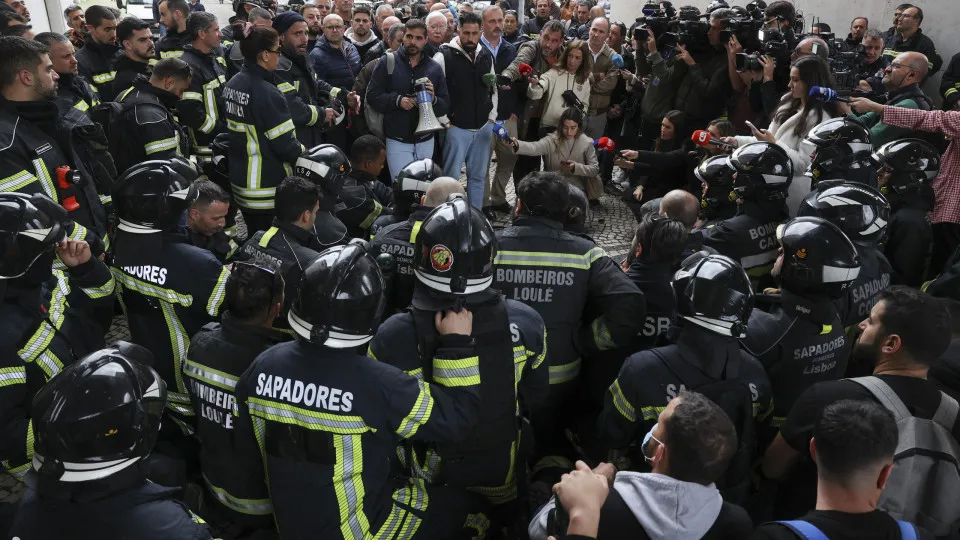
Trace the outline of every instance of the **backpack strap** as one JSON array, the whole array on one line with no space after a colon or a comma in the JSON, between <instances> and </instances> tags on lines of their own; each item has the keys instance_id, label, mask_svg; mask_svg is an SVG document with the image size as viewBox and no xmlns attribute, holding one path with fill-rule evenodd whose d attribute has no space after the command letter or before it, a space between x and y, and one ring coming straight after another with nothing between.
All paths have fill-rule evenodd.
<instances>
[{"instance_id":1,"label":"backpack strap","mask_svg":"<svg viewBox=\"0 0 960 540\"><path fill-rule=\"evenodd\" d=\"M941 391L941 400L937 410L932 420L946 429L947 431L952 432L954 424L956 421L960 406L956 400Z\"/></svg>"},{"instance_id":2,"label":"backpack strap","mask_svg":"<svg viewBox=\"0 0 960 540\"><path fill-rule=\"evenodd\" d=\"M904 419L911 417L912 415L899 397L887 384L877 377L873 376L859 377L860 378L847 379L864 387L883 405L894 414L895 421L899 422Z\"/></svg>"},{"instance_id":3,"label":"backpack strap","mask_svg":"<svg viewBox=\"0 0 960 540\"><path fill-rule=\"evenodd\" d=\"M918 536L915 526L911 523L905 521L897 520L901 535L901 540L917 540Z\"/></svg>"},{"instance_id":4,"label":"backpack strap","mask_svg":"<svg viewBox=\"0 0 960 540\"><path fill-rule=\"evenodd\" d=\"M395 52L390 52L385 55L386 59L386 63L387 73L391 77L395 68L396 61Z\"/></svg>"},{"instance_id":5,"label":"backpack strap","mask_svg":"<svg viewBox=\"0 0 960 540\"><path fill-rule=\"evenodd\" d=\"M812 524L803 520L792 520L790 521L776 521L779 523L787 527L797 536L806 540L830 540L822 531Z\"/></svg>"}]
</instances>

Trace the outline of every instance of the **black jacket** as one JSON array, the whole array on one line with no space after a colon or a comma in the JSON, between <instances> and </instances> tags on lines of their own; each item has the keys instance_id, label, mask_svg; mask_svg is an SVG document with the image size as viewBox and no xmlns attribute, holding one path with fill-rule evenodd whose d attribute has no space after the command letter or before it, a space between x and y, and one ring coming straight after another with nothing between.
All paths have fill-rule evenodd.
<instances>
[{"instance_id":1,"label":"black jacket","mask_svg":"<svg viewBox=\"0 0 960 540\"><path fill-rule=\"evenodd\" d=\"M883 246L884 252L894 271L892 279L893 284L901 284L919 288L923 280L926 268L926 262L930 254L933 241L932 228L927 215L933 207L932 196L929 200L915 193L903 198L895 198L891 201L891 212L886 241Z\"/></svg>"},{"instance_id":2,"label":"black jacket","mask_svg":"<svg viewBox=\"0 0 960 540\"><path fill-rule=\"evenodd\" d=\"M722 114L727 100L732 90L727 68L727 55L722 46L718 48L709 48L704 51L691 53L696 63L690 66L680 61L675 61L672 67L674 82L677 86L674 108L683 111L690 126L702 126Z\"/></svg>"},{"instance_id":3,"label":"black jacket","mask_svg":"<svg viewBox=\"0 0 960 540\"><path fill-rule=\"evenodd\" d=\"M347 177L340 194L336 212L336 216L347 228L350 237L366 239L370 237L370 229L375 221L384 213L390 213L393 199L393 192L379 181L378 178L359 170L354 169L351 175Z\"/></svg>"},{"instance_id":4,"label":"black jacket","mask_svg":"<svg viewBox=\"0 0 960 540\"><path fill-rule=\"evenodd\" d=\"M436 61L442 59L449 94L458 98L451 100L447 116L452 125L462 129L477 130L486 125L495 106L493 89L484 85L481 79L484 74L494 74L494 61L492 55L486 48L478 44L472 60L459 44L459 38L455 38L452 42L441 46Z\"/></svg>"},{"instance_id":5,"label":"black jacket","mask_svg":"<svg viewBox=\"0 0 960 540\"><path fill-rule=\"evenodd\" d=\"M511 114L515 114L519 117L522 113L522 109L519 104L516 94L516 90L513 84L499 84L503 80L499 76L513 61L516 58L517 50L515 46L504 38L502 37L494 61L494 68L495 72L498 76L497 98L497 120L503 121L509 119ZM482 38L479 44L486 48L485 42ZM488 51L493 54L492 50L487 48Z\"/></svg>"},{"instance_id":6,"label":"black jacket","mask_svg":"<svg viewBox=\"0 0 960 540\"><path fill-rule=\"evenodd\" d=\"M79 76L72 73L66 73L64 74L59 74L59 84L55 101L61 113L65 113L68 108L76 108L82 112L88 112L90 108L100 103L99 96L96 90L86 80Z\"/></svg>"},{"instance_id":7,"label":"black jacket","mask_svg":"<svg viewBox=\"0 0 960 540\"><path fill-rule=\"evenodd\" d=\"M332 349L299 340L274 346L260 355L241 377L236 388L237 411L235 437L239 467L236 472L252 479L266 478L280 535L285 538L310 538L337 539L379 535L400 528L396 520L409 521L435 503L427 500L411 486L395 492L396 485L390 478L390 459L396 456L397 439L453 441L463 438L476 423L480 404L477 384L450 388L428 385L392 366L347 349ZM474 348L465 336L444 336L439 342L434 365L465 362L477 369ZM413 493L416 497L408 502L404 495ZM396 507L394 497L402 503Z\"/></svg>"},{"instance_id":8,"label":"black jacket","mask_svg":"<svg viewBox=\"0 0 960 540\"><path fill-rule=\"evenodd\" d=\"M746 329L746 337L741 340L741 344L761 361L769 376L775 397L773 427L780 427L798 396L805 390L817 382L839 379L843 374L843 368L852 344L847 336L833 301L825 297L802 297L784 290L779 297L768 301L778 302L772 305L760 305L753 310Z\"/></svg>"},{"instance_id":9,"label":"black jacket","mask_svg":"<svg viewBox=\"0 0 960 540\"><path fill-rule=\"evenodd\" d=\"M54 271L51 279L45 279L54 260L52 254L38 260L24 277L8 281L0 308L0 352L0 435L0 460L11 474L22 478L32 462L32 432L29 426L32 399L38 390L64 367L103 347L105 330L93 321L92 312L103 305L112 306L115 283L108 268L96 258L74 268Z\"/></svg>"},{"instance_id":10,"label":"black jacket","mask_svg":"<svg viewBox=\"0 0 960 540\"><path fill-rule=\"evenodd\" d=\"M292 173L292 167L296 160L306 149L297 139L294 125L286 99L277 86L277 80L274 74L257 65L249 66L244 65L239 74L230 79L223 92L227 123L230 133L230 175L234 199L242 210L268 214L273 211L275 191L281 180Z\"/></svg>"},{"instance_id":11,"label":"black jacket","mask_svg":"<svg viewBox=\"0 0 960 540\"><path fill-rule=\"evenodd\" d=\"M423 220L432 208L419 207L405 220L385 225L375 232L371 245L371 253L375 254L386 253L392 255L396 264L396 268L393 276L389 283L389 290L387 296L386 316L392 315L395 310L403 310L410 305L416 280L414 273L414 250L416 235ZM383 222L385 216L381 216L378 222Z\"/></svg>"},{"instance_id":12,"label":"black jacket","mask_svg":"<svg viewBox=\"0 0 960 540\"><path fill-rule=\"evenodd\" d=\"M922 29L918 28L914 36L907 40L903 39L902 35L896 34L885 39L883 55L887 57L892 61L899 54L905 52L918 52L924 54L928 60L929 70L925 78L925 80L940 70L942 66L943 61L931 39L923 33Z\"/></svg>"},{"instance_id":13,"label":"black jacket","mask_svg":"<svg viewBox=\"0 0 960 540\"><path fill-rule=\"evenodd\" d=\"M284 309L277 323L278 327L289 328L286 319L286 315L296 297L303 271L322 251L332 246L346 243L349 239L346 227L328 211L321 210L317 215L317 220L312 233L292 224L282 223L275 217L269 230L254 232L235 256L239 260L268 261L279 266L285 281L285 302Z\"/></svg>"},{"instance_id":14,"label":"black jacket","mask_svg":"<svg viewBox=\"0 0 960 540\"><path fill-rule=\"evenodd\" d=\"M119 540L133 538L144 540L205 540L211 538L211 534L203 520L192 513L186 505L179 500L182 496L179 489L161 486L146 479L135 464L113 476L100 480L73 483L59 482L54 486L46 486L35 472L27 477L27 488L19 504L10 535L24 539L49 540L77 537L79 531L86 531L99 537Z\"/></svg>"},{"instance_id":15,"label":"black jacket","mask_svg":"<svg viewBox=\"0 0 960 540\"><path fill-rule=\"evenodd\" d=\"M515 219L513 225L497 233L499 250L495 259L494 286L502 291L509 299L522 301L538 311L546 324L549 342L550 384L560 384L577 379L580 373L581 357L630 343L643 326L645 311L644 295L600 247L591 241L563 231L561 224L552 220L524 215ZM591 320L585 320L585 314L602 314Z\"/></svg>"},{"instance_id":16,"label":"black jacket","mask_svg":"<svg viewBox=\"0 0 960 540\"><path fill-rule=\"evenodd\" d=\"M8 128L0 130L0 191L18 192L30 194L44 193L62 205L68 205L75 200L79 207L68 211L70 219L95 233L102 239L106 239L107 215L104 205L109 203L115 171L113 162L106 151L107 141L99 126L93 124L88 115L73 107L61 113L53 101L13 102L0 98L0 124ZM56 170L63 166L69 166L72 171L79 171L78 182L59 183Z\"/></svg>"},{"instance_id":17,"label":"black jacket","mask_svg":"<svg viewBox=\"0 0 960 540\"><path fill-rule=\"evenodd\" d=\"M324 106L328 104L333 87L325 81L319 80L314 72L312 59L308 56L288 55L284 53L280 57L275 74L279 89L285 96L291 117L295 126L297 139L307 148L311 148L322 143L322 132L329 127L325 121Z\"/></svg>"},{"instance_id":18,"label":"black jacket","mask_svg":"<svg viewBox=\"0 0 960 540\"><path fill-rule=\"evenodd\" d=\"M786 212L781 203L761 204L749 201L743 203L738 214L734 217L711 224L701 230L703 245L735 260L746 270L755 286L758 280L768 275L777 257L779 246L776 239L776 228L787 220Z\"/></svg>"},{"instance_id":19,"label":"black jacket","mask_svg":"<svg viewBox=\"0 0 960 540\"><path fill-rule=\"evenodd\" d=\"M185 31L181 33L168 28L166 34L156 43L155 52L157 59L174 58L180 58L184 52L185 46L191 43L189 33Z\"/></svg>"},{"instance_id":20,"label":"black jacket","mask_svg":"<svg viewBox=\"0 0 960 540\"><path fill-rule=\"evenodd\" d=\"M542 28L550 19L549 17L545 18L535 17L528 17L520 27L518 31L520 35L528 39L538 39Z\"/></svg>"},{"instance_id":21,"label":"black jacket","mask_svg":"<svg viewBox=\"0 0 960 540\"><path fill-rule=\"evenodd\" d=\"M891 283L893 272L891 265L878 246L867 246L856 244L857 251L861 262L860 271L856 279L849 285L846 296L836 302L843 323L846 328L854 327L869 316L871 309L877 301L879 296ZM922 266L922 257L919 264Z\"/></svg>"},{"instance_id":22,"label":"black jacket","mask_svg":"<svg viewBox=\"0 0 960 540\"><path fill-rule=\"evenodd\" d=\"M113 69L116 74L112 84L105 89L100 89L101 101L113 101L117 95L131 87L136 79L141 75L149 77L151 72L151 66L146 62L135 61L124 55L120 55L113 61Z\"/></svg>"},{"instance_id":23,"label":"black jacket","mask_svg":"<svg viewBox=\"0 0 960 540\"><path fill-rule=\"evenodd\" d=\"M190 157L189 139L184 129L177 123L172 111L176 108L178 101L176 95L154 86L145 78L141 77L136 80L131 88L117 96L117 101L124 105L121 114L111 129L111 153L115 156L118 170L123 171L136 164L151 160L165 160L177 157Z\"/></svg>"},{"instance_id":24,"label":"black jacket","mask_svg":"<svg viewBox=\"0 0 960 540\"><path fill-rule=\"evenodd\" d=\"M103 45L91 39L75 55L78 65L79 74L94 85L104 101L110 101L106 97L114 95L109 91L117 74L113 67L114 61L118 56L122 55L121 50L117 45Z\"/></svg>"},{"instance_id":25,"label":"black jacket","mask_svg":"<svg viewBox=\"0 0 960 540\"><path fill-rule=\"evenodd\" d=\"M215 52L205 55L188 44L183 49L180 58L190 66L193 74L190 85L177 105L178 117L185 127L189 128L190 144L200 158L212 156L209 146L216 136L227 131L222 92L227 81L225 60Z\"/></svg>"},{"instance_id":26,"label":"black jacket","mask_svg":"<svg viewBox=\"0 0 960 540\"><path fill-rule=\"evenodd\" d=\"M417 136L415 132L419 119L418 107L406 111L399 107L400 98L414 94L413 81L424 77L429 78L434 87L435 95L433 106L434 114L439 117L449 113L450 99L444 74L439 65L423 52L416 68L412 67L403 47L394 53L396 57L395 67L392 76L388 75L386 62L379 62L375 68L367 89L367 96L370 106L383 114L383 125L386 138L406 143L423 142L433 137L433 132Z\"/></svg>"},{"instance_id":27,"label":"black jacket","mask_svg":"<svg viewBox=\"0 0 960 540\"><path fill-rule=\"evenodd\" d=\"M370 62L379 58L385 54L387 47L385 41L381 39L362 55L362 65L366 65Z\"/></svg>"},{"instance_id":28,"label":"black jacket","mask_svg":"<svg viewBox=\"0 0 960 540\"><path fill-rule=\"evenodd\" d=\"M278 330L245 324L234 318L229 311L223 313L222 321L207 324L191 339L188 356L183 366L183 374L197 418L197 436L200 441L200 466L209 494L223 505L232 522L267 525L271 522L272 508L262 480L258 478L251 482L249 478L237 473L233 444L235 388L237 381L258 355L273 345L287 340L288 335Z\"/></svg>"},{"instance_id":29,"label":"black jacket","mask_svg":"<svg viewBox=\"0 0 960 540\"><path fill-rule=\"evenodd\" d=\"M960 53L956 53L951 59L947 67L942 76L939 90L940 94L943 99L943 110L950 110L960 98Z\"/></svg>"}]
</instances>

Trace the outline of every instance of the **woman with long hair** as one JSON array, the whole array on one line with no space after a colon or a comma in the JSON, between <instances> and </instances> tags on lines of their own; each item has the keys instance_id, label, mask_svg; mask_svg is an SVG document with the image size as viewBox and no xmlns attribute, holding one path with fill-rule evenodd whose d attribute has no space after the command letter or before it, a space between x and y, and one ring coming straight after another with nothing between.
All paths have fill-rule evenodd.
<instances>
[{"instance_id":1,"label":"woman with long hair","mask_svg":"<svg viewBox=\"0 0 960 540\"><path fill-rule=\"evenodd\" d=\"M251 233L269 228L273 215L275 191L282 179L291 174L293 165L305 149L296 137L294 125L285 98L276 85L274 76L280 53L279 34L271 27L258 27L246 22L236 25L234 36L239 38L239 47L244 59L242 70L228 82L223 92L224 106L230 137L230 177L234 198Z\"/></svg>"},{"instance_id":2,"label":"woman with long hair","mask_svg":"<svg viewBox=\"0 0 960 540\"><path fill-rule=\"evenodd\" d=\"M751 126L754 136L738 136L725 140L739 146L750 142L763 141L775 143L786 151L793 163L794 176L788 191L787 204L789 216L795 216L800 203L810 190L810 179L804 175L811 162L812 148L802 147L803 141L809 131L822 122L837 116L839 112L835 104L820 102L807 96L812 86L833 87L833 81L826 63L818 56L807 56L792 63L787 93L783 96L767 130L760 130Z\"/></svg>"},{"instance_id":3,"label":"woman with long hair","mask_svg":"<svg viewBox=\"0 0 960 540\"><path fill-rule=\"evenodd\" d=\"M544 99L544 111L541 121L541 130L550 131L558 128L561 114L571 105L568 91L573 93L585 107L588 104L591 90L591 76L593 65L593 56L586 41L574 40L567 44L556 64L539 78L538 84L531 84L527 91L529 98L535 100Z\"/></svg>"},{"instance_id":4,"label":"woman with long hair","mask_svg":"<svg viewBox=\"0 0 960 540\"><path fill-rule=\"evenodd\" d=\"M600 194L591 194L587 189L587 178L595 178L599 173L599 166L592 139L583 134L584 113L575 108L567 108L560 116L559 123L560 127L553 133L548 134L535 142L520 141L515 138L511 141L517 155L542 156L544 161L544 170L561 174L565 181L583 190L592 201L598 199Z\"/></svg>"}]
</instances>

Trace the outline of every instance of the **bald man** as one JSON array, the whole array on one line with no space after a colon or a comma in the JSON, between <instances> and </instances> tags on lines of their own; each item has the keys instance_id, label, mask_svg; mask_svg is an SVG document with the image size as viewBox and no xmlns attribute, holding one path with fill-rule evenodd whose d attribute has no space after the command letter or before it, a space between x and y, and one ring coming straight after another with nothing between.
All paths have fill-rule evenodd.
<instances>
[{"instance_id":1,"label":"bald man","mask_svg":"<svg viewBox=\"0 0 960 540\"><path fill-rule=\"evenodd\" d=\"M371 253L375 256L381 253L391 253L397 263L393 279L388 281L387 302L385 316L391 315L397 310L402 310L410 304L416 279L413 272L415 235L413 230L419 230L420 224L433 208L447 201L452 194L459 194L466 198L465 190L458 180L450 177L438 177L432 181L422 197L420 205L412 212L407 220L386 226L377 231L371 243Z\"/></svg>"},{"instance_id":2,"label":"bald man","mask_svg":"<svg viewBox=\"0 0 960 540\"><path fill-rule=\"evenodd\" d=\"M791 56L791 63L799 59L807 56L811 56L815 55L826 61L829 55L829 48L827 44L823 39L816 37L809 37L802 40L795 48Z\"/></svg>"},{"instance_id":3,"label":"bald man","mask_svg":"<svg viewBox=\"0 0 960 540\"><path fill-rule=\"evenodd\" d=\"M906 52L900 54L884 69L882 83L888 94L887 105L911 109L930 110L934 109L934 102L920 89L920 84L927 75L929 63L926 56L916 52ZM849 104L838 102L839 109L858 119L871 130L871 140L875 148L888 142L902 138L915 137L926 138L923 132L887 125L882 122L882 115L875 111L851 109Z\"/></svg>"},{"instance_id":4,"label":"bald man","mask_svg":"<svg viewBox=\"0 0 960 540\"><path fill-rule=\"evenodd\" d=\"M664 217L673 218L680 220L688 231L690 231L697 227L699 221L700 203L699 199L689 192L681 189L677 189L669 192L662 197L659 207L659 215Z\"/></svg>"}]
</instances>

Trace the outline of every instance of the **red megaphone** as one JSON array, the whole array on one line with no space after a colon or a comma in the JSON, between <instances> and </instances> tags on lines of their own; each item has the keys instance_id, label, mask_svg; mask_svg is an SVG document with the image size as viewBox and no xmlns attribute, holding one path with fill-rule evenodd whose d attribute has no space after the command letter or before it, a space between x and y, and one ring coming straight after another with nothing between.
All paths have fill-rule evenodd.
<instances>
[{"instance_id":1,"label":"red megaphone","mask_svg":"<svg viewBox=\"0 0 960 540\"><path fill-rule=\"evenodd\" d=\"M518 66L518 71L520 75L524 77L530 77L533 73L533 67L526 63L520 63Z\"/></svg>"}]
</instances>

